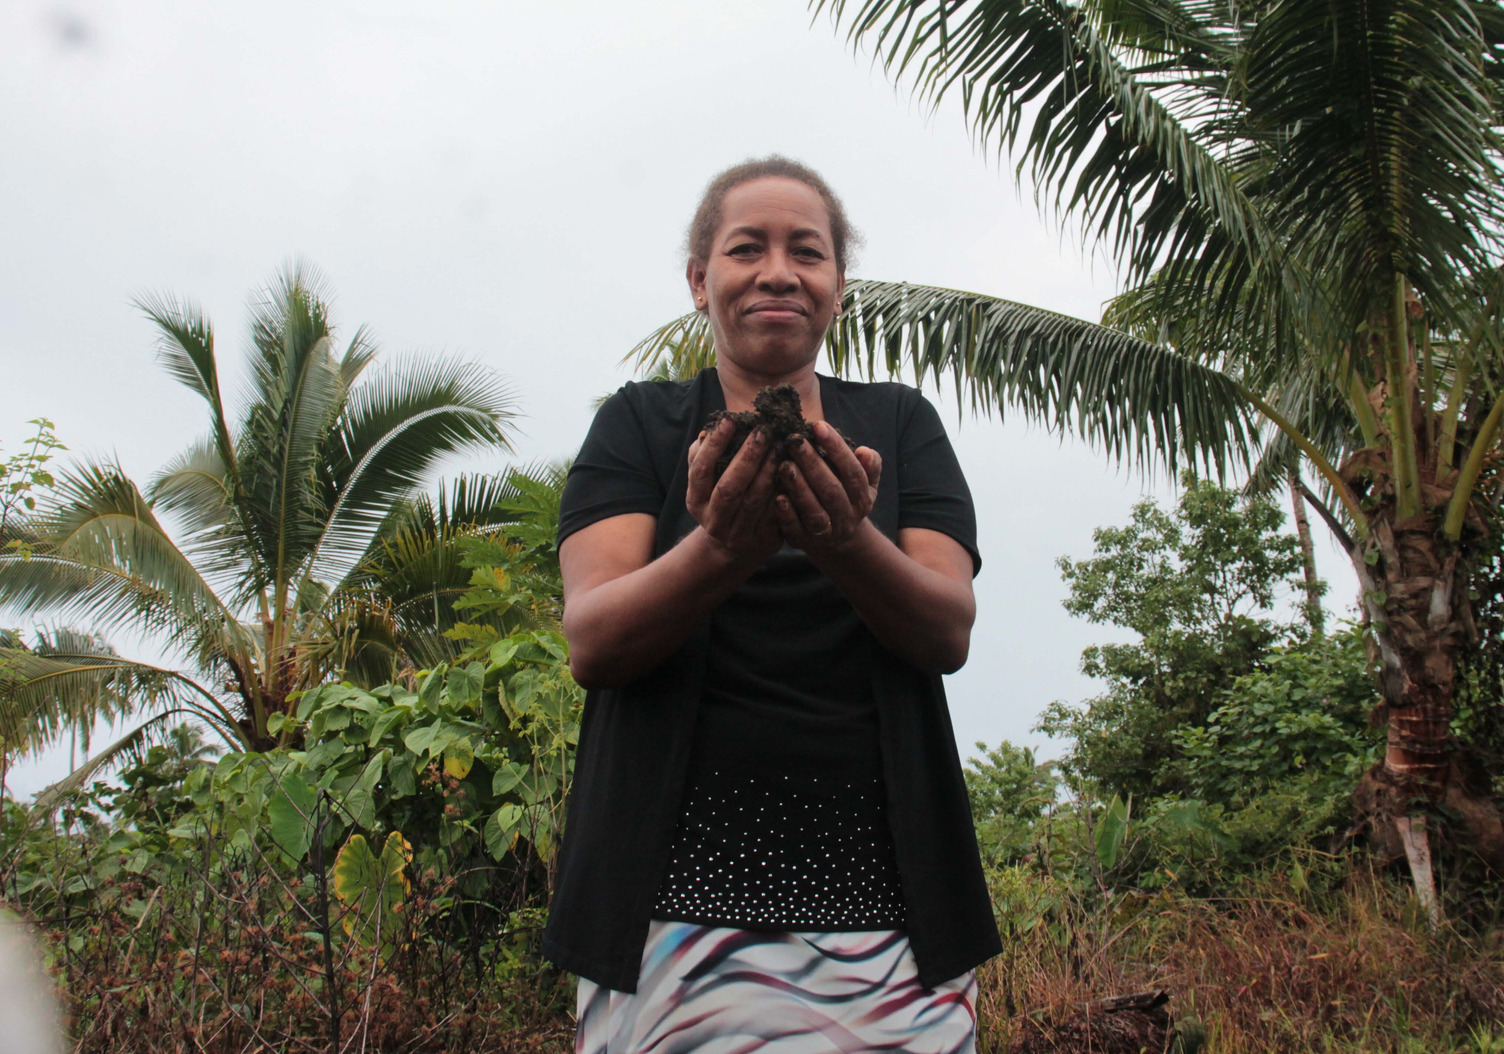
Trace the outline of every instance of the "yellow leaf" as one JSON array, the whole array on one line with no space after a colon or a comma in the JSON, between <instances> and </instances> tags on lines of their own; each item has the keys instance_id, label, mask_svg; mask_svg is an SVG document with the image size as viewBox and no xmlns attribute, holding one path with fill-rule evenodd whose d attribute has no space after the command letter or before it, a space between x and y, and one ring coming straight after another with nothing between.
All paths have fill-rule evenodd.
<instances>
[{"instance_id":1,"label":"yellow leaf","mask_svg":"<svg viewBox=\"0 0 1504 1054\"><path fill-rule=\"evenodd\" d=\"M460 739L451 744L444 751L444 768L448 774L458 779L463 779L472 770L475 755L468 739Z\"/></svg>"}]
</instances>

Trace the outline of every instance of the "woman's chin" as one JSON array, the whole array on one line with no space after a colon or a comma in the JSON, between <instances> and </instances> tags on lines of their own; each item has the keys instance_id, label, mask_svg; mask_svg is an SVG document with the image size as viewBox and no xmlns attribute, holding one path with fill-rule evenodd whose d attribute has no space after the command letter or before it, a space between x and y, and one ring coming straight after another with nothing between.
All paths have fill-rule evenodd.
<instances>
[{"instance_id":1,"label":"woman's chin","mask_svg":"<svg viewBox=\"0 0 1504 1054\"><path fill-rule=\"evenodd\" d=\"M769 376L785 376L812 367L818 357L819 343L812 347L802 342L767 342L758 347L726 351L718 349L718 359L735 367L746 373Z\"/></svg>"}]
</instances>

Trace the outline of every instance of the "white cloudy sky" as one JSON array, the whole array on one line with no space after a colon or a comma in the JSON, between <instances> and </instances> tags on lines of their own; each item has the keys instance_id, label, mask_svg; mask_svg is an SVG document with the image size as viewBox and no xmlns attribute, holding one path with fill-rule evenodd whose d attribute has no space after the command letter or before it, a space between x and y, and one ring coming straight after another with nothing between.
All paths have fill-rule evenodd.
<instances>
[{"instance_id":1,"label":"white cloudy sky","mask_svg":"<svg viewBox=\"0 0 1504 1054\"><path fill-rule=\"evenodd\" d=\"M347 0L194 5L153 0L8 0L0 10L0 406L0 443L12 451L34 415L50 416L74 452L111 453L140 481L202 431L201 406L154 363L151 332L129 300L162 290L196 298L215 320L223 368L238 371L246 296L293 257L313 263L326 274L344 332L367 322L389 351L441 351L486 361L509 377L524 415L518 460L570 455L588 426L590 401L629 376L617 360L641 335L689 308L679 246L697 195L714 171L752 155L781 151L814 165L836 186L867 242L854 274L979 290L1093 319L1114 290L1111 266L1080 251L1075 232L1046 223L1003 164L974 150L956 106L927 114L797 0L606 2ZM1170 495L1169 485L1112 467L1101 454L1014 421L959 419L952 404L947 418L977 499L985 560L971 662L949 682L958 741L1041 743L1029 728L1045 703L1092 694L1076 665L1081 648L1111 633L1067 617L1055 557L1090 553L1092 527L1122 521L1141 494ZM66 750L16 773L12 788L26 794L62 772ZM1324 539L1317 557L1334 583L1332 607L1346 608L1350 577ZM121 647L150 659L151 645L114 630Z\"/></svg>"}]
</instances>

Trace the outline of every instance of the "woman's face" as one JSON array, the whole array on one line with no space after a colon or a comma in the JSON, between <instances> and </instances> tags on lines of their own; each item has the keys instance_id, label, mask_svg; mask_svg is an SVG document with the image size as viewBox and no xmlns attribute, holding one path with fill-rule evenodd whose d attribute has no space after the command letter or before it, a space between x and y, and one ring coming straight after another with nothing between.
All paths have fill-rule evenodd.
<instances>
[{"instance_id":1,"label":"woman's face","mask_svg":"<svg viewBox=\"0 0 1504 1054\"><path fill-rule=\"evenodd\" d=\"M812 364L841 299L845 277L837 265L826 206L816 191L800 181L779 177L768 177L746 182L729 191L723 201L721 225L712 238L708 259L690 261L687 274L697 307L708 312L719 360L746 373L767 377L784 377Z\"/></svg>"}]
</instances>

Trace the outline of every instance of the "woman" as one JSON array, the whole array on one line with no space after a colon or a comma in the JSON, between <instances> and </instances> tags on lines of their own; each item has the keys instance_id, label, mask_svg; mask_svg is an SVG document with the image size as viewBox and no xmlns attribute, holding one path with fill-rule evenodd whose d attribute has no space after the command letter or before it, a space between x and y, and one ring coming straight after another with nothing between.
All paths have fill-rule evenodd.
<instances>
[{"instance_id":1,"label":"woman","mask_svg":"<svg viewBox=\"0 0 1504 1054\"><path fill-rule=\"evenodd\" d=\"M718 365L690 381L628 384L603 405L570 473L560 516L560 551L572 672L589 693L545 953L580 977L579 1051L968 1051L974 1046L974 967L999 949L939 676L964 663L974 614L975 524L969 493L934 409L913 388L821 378L813 370L825 333L841 306L851 230L838 200L814 171L778 157L733 167L710 184L690 230L688 286L714 334ZM714 467L732 439L729 422L701 430L714 410L747 410L763 386L792 384L815 435L779 464L772 437L753 432L718 477Z\"/></svg>"}]
</instances>

